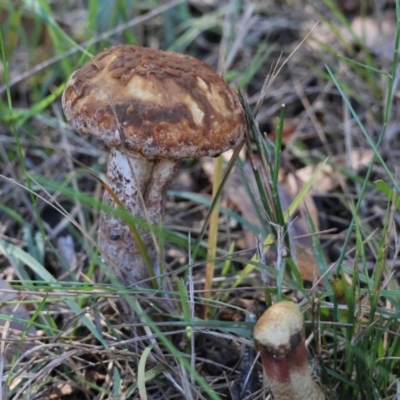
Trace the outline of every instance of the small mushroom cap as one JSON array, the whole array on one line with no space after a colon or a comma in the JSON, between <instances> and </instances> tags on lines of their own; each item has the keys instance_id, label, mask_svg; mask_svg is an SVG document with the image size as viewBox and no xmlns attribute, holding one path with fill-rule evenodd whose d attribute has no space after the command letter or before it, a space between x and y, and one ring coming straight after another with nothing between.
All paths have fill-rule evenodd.
<instances>
[{"instance_id":1,"label":"small mushroom cap","mask_svg":"<svg viewBox=\"0 0 400 400\"><path fill-rule=\"evenodd\" d=\"M61 99L67 120L78 133L94 135L111 147L120 147L122 143L128 151L139 153L147 157L157 157L179 159L188 157L215 156L239 144L244 134L244 115L238 96L210 66L189 56L130 45L118 45L102 52L72 74Z\"/></svg>"},{"instance_id":2,"label":"small mushroom cap","mask_svg":"<svg viewBox=\"0 0 400 400\"><path fill-rule=\"evenodd\" d=\"M304 317L298 305L292 302L287 301L283 301L274 305L267 309L257 322L254 329L253 335L257 349L261 351L265 351L277 358L284 357L296 348L304 338Z\"/></svg>"}]
</instances>

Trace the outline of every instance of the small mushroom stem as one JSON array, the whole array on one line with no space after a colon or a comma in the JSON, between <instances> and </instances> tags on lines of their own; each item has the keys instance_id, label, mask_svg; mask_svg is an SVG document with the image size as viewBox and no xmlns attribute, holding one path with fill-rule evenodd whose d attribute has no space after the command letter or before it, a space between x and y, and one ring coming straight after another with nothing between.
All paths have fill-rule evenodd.
<instances>
[{"instance_id":1,"label":"small mushroom stem","mask_svg":"<svg viewBox=\"0 0 400 400\"><path fill-rule=\"evenodd\" d=\"M269 308L259 319L254 330L254 338L256 347L260 352L263 368L267 378L270 390L276 400L324 400L325 396L310 374L305 343L304 317L297 304L283 300Z\"/></svg>"},{"instance_id":2,"label":"small mushroom stem","mask_svg":"<svg viewBox=\"0 0 400 400\"><path fill-rule=\"evenodd\" d=\"M165 204L167 188L175 176L181 161L158 158L147 159L139 155L125 154L114 148L110 151L107 173L107 184L131 215L150 222L155 225L161 221ZM99 237L99 244L107 259L114 269L116 274L120 281L127 285L138 285L149 286L149 282L139 283L149 278L148 269L131 234L128 224L124 220L103 211L100 216ZM150 232L144 229L138 230L152 264L156 277L159 273L159 251ZM102 199L105 204L118 207L110 193L106 190ZM144 208L140 193L144 202Z\"/></svg>"}]
</instances>

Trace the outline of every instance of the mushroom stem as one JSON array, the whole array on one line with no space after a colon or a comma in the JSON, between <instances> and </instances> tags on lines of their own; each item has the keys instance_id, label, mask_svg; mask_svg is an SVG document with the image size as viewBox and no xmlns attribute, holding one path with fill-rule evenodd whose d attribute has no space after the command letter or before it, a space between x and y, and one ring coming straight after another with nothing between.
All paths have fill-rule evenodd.
<instances>
[{"instance_id":1,"label":"mushroom stem","mask_svg":"<svg viewBox=\"0 0 400 400\"><path fill-rule=\"evenodd\" d=\"M263 368L266 375L271 392L276 400L324 400L325 396L310 374L305 343L304 317L297 304L283 300L269 308L259 319L254 330L254 337L256 348L260 351Z\"/></svg>"},{"instance_id":2,"label":"mushroom stem","mask_svg":"<svg viewBox=\"0 0 400 400\"><path fill-rule=\"evenodd\" d=\"M155 225L161 221L165 204L167 188L175 176L180 165L180 161L159 158L147 159L138 155L124 154L113 147L110 154L107 171L107 182L110 188L131 215L150 222ZM100 217L99 238L99 245L112 265L118 278L127 285L142 285L140 282L149 278L149 271L132 236L127 223L118 217L102 212ZM139 228L139 232L154 269L155 275L159 276L159 251L151 233L147 230ZM118 207L110 193L106 191L103 197L103 202L114 207ZM145 282L144 286L149 286L149 282ZM140 193L144 202L144 208Z\"/></svg>"}]
</instances>

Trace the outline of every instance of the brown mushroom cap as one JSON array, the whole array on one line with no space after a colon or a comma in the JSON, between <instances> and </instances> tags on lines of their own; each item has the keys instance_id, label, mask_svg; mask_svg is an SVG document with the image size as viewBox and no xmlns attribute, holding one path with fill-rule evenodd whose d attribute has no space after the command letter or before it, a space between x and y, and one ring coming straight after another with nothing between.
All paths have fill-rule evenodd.
<instances>
[{"instance_id":1,"label":"brown mushroom cap","mask_svg":"<svg viewBox=\"0 0 400 400\"><path fill-rule=\"evenodd\" d=\"M286 355L295 349L304 338L304 318L298 305L289 301L282 301L269 308L260 318L255 326L253 334L256 346L260 350L267 350L268 353L278 358Z\"/></svg>"},{"instance_id":2,"label":"brown mushroom cap","mask_svg":"<svg viewBox=\"0 0 400 400\"><path fill-rule=\"evenodd\" d=\"M65 115L72 126L78 133L94 135L111 147L119 147L123 138L125 148L131 152L136 152L148 157L157 157L179 159L188 157L215 156L235 146L242 140L244 129L244 114L237 95L210 66L189 56L130 45L118 45L100 53L73 74L68 82L62 98Z\"/></svg>"}]
</instances>

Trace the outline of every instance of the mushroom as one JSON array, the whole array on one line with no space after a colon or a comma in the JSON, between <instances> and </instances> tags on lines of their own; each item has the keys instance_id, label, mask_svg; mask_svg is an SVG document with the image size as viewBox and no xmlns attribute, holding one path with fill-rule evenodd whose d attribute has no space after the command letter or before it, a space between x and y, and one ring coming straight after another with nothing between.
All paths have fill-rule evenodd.
<instances>
[{"instance_id":1,"label":"mushroom","mask_svg":"<svg viewBox=\"0 0 400 400\"><path fill-rule=\"evenodd\" d=\"M310 374L305 343L305 337L304 318L298 305L288 301L282 301L267 309L257 322L255 326L253 335L256 347L260 352L263 368L267 378L270 390L276 400L324 400L325 396Z\"/></svg>"},{"instance_id":2,"label":"mushroom","mask_svg":"<svg viewBox=\"0 0 400 400\"><path fill-rule=\"evenodd\" d=\"M79 133L92 135L100 139L111 148L107 171L107 184L130 214L156 225L160 223L164 209L167 188L176 174L183 158L209 156L214 157L229 149L236 147L243 140L244 126L244 115L238 96L210 66L189 56L130 45L118 45L100 53L71 75L63 94L62 101L65 116L72 127ZM143 281L149 278L148 269L140 254L126 222L103 211L100 216L99 233L99 246L113 267L118 278L127 285L146 285ZM157 276L159 255L154 238L148 230L139 229L140 236L147 250L150 259ZM118 207L110 191L106 191L102 200L106 204Z\"/></svg>"}]
</instances>

